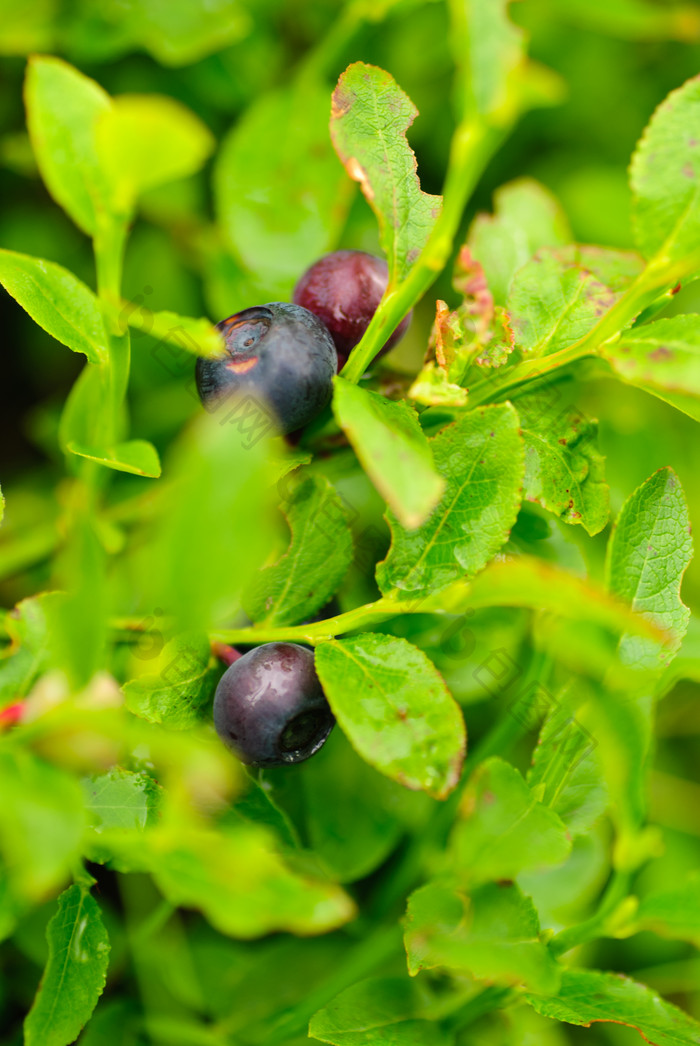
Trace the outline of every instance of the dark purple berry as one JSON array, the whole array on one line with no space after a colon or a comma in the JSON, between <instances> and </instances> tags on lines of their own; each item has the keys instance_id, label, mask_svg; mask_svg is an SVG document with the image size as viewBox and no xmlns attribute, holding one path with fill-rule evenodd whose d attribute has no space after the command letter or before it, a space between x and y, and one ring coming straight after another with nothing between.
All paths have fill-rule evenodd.
<instances>
[{"instance_id":1,"label":"dark purple berry","mask_svg":"<svg viewBox=\"0 0 700 1046\"><path fill-rule=\"evenodd\" d=\"M359 343L367 328L387 287L388 277L387 265L383 260L366 252L355 250L340 250L325 256L309 268L299 280L294 290L293 301L318 316L329 330L336 346L339 370L343 367L352 349ZM380 356L393 348L404 335L412 319L409 312L379 352Z\"/></svg>"},{"instance_id":2,"label":"dark purple berry","mask_svg":"<svg viewBox=\"0 0 700 1046\"><path fill-rule=\"evenodd\" d=\"M224 336L227 356L217 359L198 358L196 366L196 383L203 405L213 413L232 394L248 395L272 409L277 421L277 431L286 434L303 427L316 417L329 401L332 393L332 379L337 370L337 356L332 339L321 321L309 311L295 304L270 303L246 309L217 324Z\"/></svg>"},{"instance_id":3,"label":"dark purple berry","mask_svg":"<svg viewBox=\"0 0 700 1046\"><path fill-rule=\"evenodd\" d=\"M274 642L257 647L239 658L224 673L216 690L213 712L216 730L223 743L244 763L260 767L280 766L304 761L320 749L326 740L335 721L315 671L313 652L297 644L281 642Z\"/></svg>"}]
</instances>

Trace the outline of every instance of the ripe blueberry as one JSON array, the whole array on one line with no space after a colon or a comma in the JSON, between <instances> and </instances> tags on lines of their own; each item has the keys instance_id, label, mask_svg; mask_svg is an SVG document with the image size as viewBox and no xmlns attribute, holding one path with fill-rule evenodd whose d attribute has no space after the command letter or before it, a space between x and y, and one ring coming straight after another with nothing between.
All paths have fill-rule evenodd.
<instances>
[{"instance_id":1,"label":"ripe blueberry","mask_svg":"<svg viewBox=\"0 0 700 1046\"><path fill-rule=\"evenodd\" d=\"M216 690L213 712L216 730L223 743L245 763L260 767L280 766L304 761L320 749L325 742L335 721L315 671L313 652L297 644L281 642L274 642L257 647L239 658L224 673Z\"/></svg>"},{"instance_id":2,"label":"ripe blueberry","mask_svg":"<svg viewBox=\"0 0 700 1046\"><path fill-rule=\"evenodd\" d=\"M265 305L244 309L216 325L224 335L227 355L218 359L198 358L196 366L196 382L202 404L211 411L215 410L223 398L235 392L261 399L271 408L277 419L279 432L286 434L302 427L315 418L331 399L332 379L337 369L337 358L332 339L321 321L309 311L295 304L270 303Z\"/></svg>"},{"instance_id":3,"label":"ripe blueberry","mask_svg":"<svg viewBox=\"0 0 700 1046\"><path fill-rule=\"evenodd\" d=\"M340 250L325 256L309 268L299 280L294 290L293 301L317 315L329 330L334 341L338 356L338 370L344 365L351 351L361 340L387 286L388 274L386 263L376 256L357 250ZM389 351L405 334L411 319L410 312L386 342L379 355Z\"/></svg>"}]
</instances>

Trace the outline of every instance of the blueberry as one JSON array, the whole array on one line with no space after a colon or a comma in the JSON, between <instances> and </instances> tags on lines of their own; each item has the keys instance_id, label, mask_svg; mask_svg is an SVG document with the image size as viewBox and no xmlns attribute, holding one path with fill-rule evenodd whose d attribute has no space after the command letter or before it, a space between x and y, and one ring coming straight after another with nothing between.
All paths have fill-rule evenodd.
<instances>
[{"instance_id":1,"label":"blueberry","mask_svg":"<svg viewBox=\"0 0 700 1046\"><path fill-rule=\"evenodd\" d=\"M273 642L258 647L241 656L224 673L216 690L213 713L216 730L224 744L244 763L260 767L280 766L304 761L320 749L325 742L335 721L315 671L313 652L297 644L281 642Z\"/></svg>"},{"instance_id":2,"label":"blueberry","mask_svg":"<svg viewBox=\"0 0 700 1046\"><path fill-rule=\"evenodd\" d=\"M337 372L337 356L332 339L321 321L309 311L295 304L271 303L242 310L216 325L224 335L227 356L219 359L198 358L196 366L196 383L203 405L210 411L216 410L224 398L235 392L261 400L271 408L276 418L278 431L285 434L301 428L315 418L331 399L333 375Z\"/></svg>"},{"instance_id":3,"label":"blueberry","mask_svg":"<svg viewBox=\"0 0 700 1046\"><path fill-rule=\"evenodd\" d=\"M299 280L294 290L293 301L318 316L329 330L336 346L339 370L344 366L351 351L362 338L387 286L388 274L386 263L374 255L359 250L340 250L325 256L309 268ZM411 318L410 312L389 338L378 355L384 354L397 344L408 328Z\"/></svg>"}]
</instances>

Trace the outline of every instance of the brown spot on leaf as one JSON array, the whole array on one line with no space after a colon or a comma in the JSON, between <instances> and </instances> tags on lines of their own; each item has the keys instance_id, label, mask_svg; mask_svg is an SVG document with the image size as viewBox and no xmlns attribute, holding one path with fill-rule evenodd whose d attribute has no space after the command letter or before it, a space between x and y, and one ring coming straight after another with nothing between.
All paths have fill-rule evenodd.
<instances>
[{"instance_id":1,"label":"brown spot on leaf","mask_svg":"<svg viewBox=\"0 0 700 1046\"><path fill-rule=\"evenodd\" d=\"M660 345L654 351L649 353L648 356L649 360L659 361L672 358L673 352L668 347Z\"/></svg>"},{"instance_id":2,"label":"brown spot on leaf","mask_svg":"<svg viewBox=\"0 0 700 1046\"><path fill-rule=\"evenodd\" d=\"M349 92L338 86L332 95L331 116L332 121L342 118L351 108L355 97Z\"/></svg>"}]
</instances>

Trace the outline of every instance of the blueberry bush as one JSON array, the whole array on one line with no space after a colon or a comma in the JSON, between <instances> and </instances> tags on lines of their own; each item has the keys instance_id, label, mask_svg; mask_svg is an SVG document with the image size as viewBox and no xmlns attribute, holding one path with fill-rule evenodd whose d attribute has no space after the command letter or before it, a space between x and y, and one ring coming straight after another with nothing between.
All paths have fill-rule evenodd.
<instances>
[{"instance_id":1,"label":"blueberry bush","mask_svg":"<svg viewBox=\"0 0 700 1046\"><path fill-rule=\"evenodd\" d=\"M3 11L0 252L3 319L0 677L0 1025L7 1046L295 1046L308 1040L347 1046L504 1046L649 1043L664 1046L700 1045L700 714L700 575L693 559L691 520L700 510L700 143L699 14L695 5L644 0L390 0L128 3L58 5L32 0Z\"/></svg>"}]
</instances>

